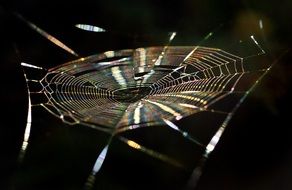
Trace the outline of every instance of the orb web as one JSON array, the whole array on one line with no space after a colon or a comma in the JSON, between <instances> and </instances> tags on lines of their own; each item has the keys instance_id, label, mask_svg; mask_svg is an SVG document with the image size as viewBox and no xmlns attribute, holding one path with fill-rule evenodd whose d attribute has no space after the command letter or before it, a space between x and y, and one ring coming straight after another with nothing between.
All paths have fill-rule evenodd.
<instances>
[{"instance_id":1,"label":"orb web","mask_svg":"<svg viewBox=\"0 0 292 190\"><path fill-rule=\"evenodd\" d=\"M26 63L22 63L25 73L29 96L29 106L28 121L22 148L22 158L28 144L31 122L31 107L40 106L69 125L79 124L111 134L111 138L98 157L85 185L89 190L93 187L96 174L100 169L107 154L112 138L116 138L130 147L138 150L150 156L172 165L183 168L183 163L167 155L151 149L131 139L126 138L123 133L153 126L168 126L188 141L194 143L201 152L202 160L194 170L190 180L190 187L195 186L196 181L200 175L204 161L214 149L232 116L245 98L269 69L270 65L255 62L254 57L261 56L265 53L253 35L247 41L248 47L240 40L241 49L235 49L231 52L221 48L202 46L175 46L147 47L114 51L108 51L103 53L81 58L52 68L44 68ZM207 140L185 128L180 126L176 123L190 115L194 117L201 112L221 115L225 118L219 122L214 122L214 129L209 132ZM254 52L247 55L242 49L249 47ZM189 128L196 127L190 124ZM175 34L170 37L172 41ZM211 32L206 39L210 37Z\"/></svg>"},{"instance_id":2,"label":"orb web","mask_svg":"<svg viewBox=\"0 0 292 190\"><path fill-rule=\"evenodd\" d=\"M114 56L119 56L117 59L106 62L101 59L108 59L107 52L102 54L80 59L48 70L44 77L39 80L35 81L41 85L41 91L36 93L43 97L44 101L39 104L68 124L75 124L80 123L91 126L95 128L107 131L118 130L128 130L134 127L164 124L164 119L169 120L179 120L186 116L201 111L206 110L217 101L234 92L237 84L240 79L245 73L243 66L242 58L228 53L222 50L218 49L202 47L170 47L162 60L156 60L157 54L163 49L160 47L152 47L148 48L141 48L134 50L124 50L116 52L112 52Z\"/></svg>"}]
</instances>

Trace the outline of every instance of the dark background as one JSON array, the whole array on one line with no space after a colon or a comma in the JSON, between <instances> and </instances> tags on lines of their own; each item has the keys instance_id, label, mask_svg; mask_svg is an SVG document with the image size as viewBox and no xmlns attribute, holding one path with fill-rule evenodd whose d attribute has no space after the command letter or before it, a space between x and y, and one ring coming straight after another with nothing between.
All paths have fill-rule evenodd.
<instances>
[{"instance_id":1,"label":"dark background","mask_svg":"<svg viewBox=\"0 0 292 190\"><path fill-rule=\"evenodd\" d=\"M218 145L207 162L197 189L202 190L216 189L233 190L249 189L254 190L292 190L292 149L290 109L291 103L291 55L290 46L291 38L292 4L289 0L268 2L263 0L253 1L143 1L117 0L95 1L39 1L33 0L13 1L0 2L0 46L1 110L0 139L1 143L0 156L1 179L0 189L81 189L90 171L96 157L106 143L108 135L80 126L66 126L58 119L38 108L34 110L31 140L25 160L21 165L17 165L17 157L22 141L26 121L27 101L25 82L20 64L21 61L48 68L75 58L52 44L29 28L13 16L12 12L16 11L40 27L52 34L82 55L89 55L109 50L131 48L166 44L167 32L178 31L178 40L173 43L195 45L208 33L221 24L231 22L235 23L233 32L239 35L247 33L248 29L255 27L260 17L265 23L265 33L272 62L277 62L271 71L245 101L236 113ZM195 163L188 163L189 168L182 170L168 165L130 148L115 139L102 169L97 176L96 189L181 189L187 181ZM188 161L194 150L192 146L177 138L173 132L160 129L154 130L136 132L144 141L157 148L166 149L178 157ZM75 30L73 26L77 23L87 23L106 28L111 33L97 34Z\"/></svg>"}]
</instances>

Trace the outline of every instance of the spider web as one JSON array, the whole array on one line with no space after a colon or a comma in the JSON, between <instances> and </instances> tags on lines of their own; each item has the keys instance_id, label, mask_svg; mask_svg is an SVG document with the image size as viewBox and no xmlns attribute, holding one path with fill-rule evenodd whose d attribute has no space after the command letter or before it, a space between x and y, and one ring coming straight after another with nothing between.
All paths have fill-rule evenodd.
<instances>
[{"instance_id":1,"label":"spider web","mask_svg":"<svg viewBox=\"0 0 292 190\"><path fill-rule=\"evenodd\" d=\"M106 156L112 138L116 138L130 147L143 152L148 155L178 167L182 168L184 164L167 155L146 147L133 140L126 138L123 134L127 131L131 131L152 126L167 126L176 131L187 140L195 144L197 148L201 150L202 157L190 178L189 187L194 187L200 175L205 160L215 147L231 118L242 102L268 70L271 66L261 63L255 64L254 58L265 53L253 35L250 38L228 48L232 52L221 48L202 46L177 46L149 47L106 52L99 54L81 58L49 69L25 63L21 63L25 72L29 96L29 107L27 124L20 159L24 156L28 143L31 125L31 107L40 106L69 125L81 124L111 134L111 138L98 157L86 184L86 188L91 189L94 184L96 174L100 169ZM190 132L191 130L179 126L176 122L188 116L197 114L201 112L217 114L223 116L224 120L216 123L213 130L204 138ZM209 39L213 34L209 33L204 40ZM174 38L176 33L172 33L169 42ZM247 53L246 49L252 52Z\"/></svg>"}]
</instances>

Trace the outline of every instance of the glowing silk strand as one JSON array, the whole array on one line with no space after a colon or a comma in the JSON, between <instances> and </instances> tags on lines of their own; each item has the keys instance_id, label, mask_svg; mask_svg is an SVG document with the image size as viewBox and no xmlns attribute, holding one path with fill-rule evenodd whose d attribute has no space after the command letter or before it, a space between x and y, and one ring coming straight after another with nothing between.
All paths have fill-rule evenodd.
<instances>
[{"instance_id":1,"label":"glowing silk strand","mask_svg":"<svg viewBox=\"0 0 292 190\"><path fill-rule=\"evenodd\" d=\"M63 49L73 55L77 57L80 56L77 53L63 43L59 40L48 33L31 22L26 19L21 15L16 13L16 16L25 23L31 28L50 41L59 47Z\"/></svg>"}]
</instances>

